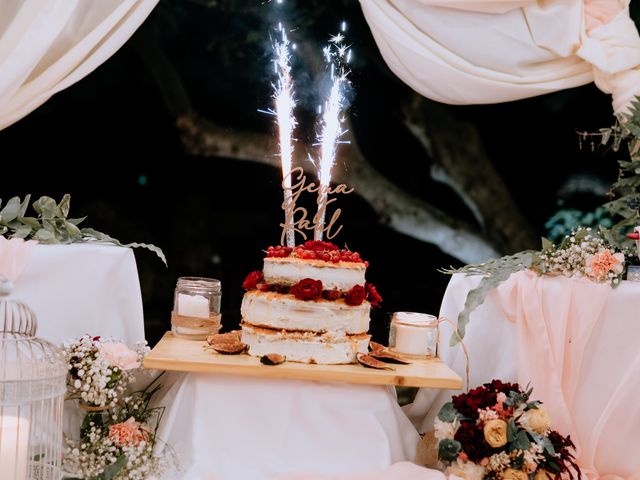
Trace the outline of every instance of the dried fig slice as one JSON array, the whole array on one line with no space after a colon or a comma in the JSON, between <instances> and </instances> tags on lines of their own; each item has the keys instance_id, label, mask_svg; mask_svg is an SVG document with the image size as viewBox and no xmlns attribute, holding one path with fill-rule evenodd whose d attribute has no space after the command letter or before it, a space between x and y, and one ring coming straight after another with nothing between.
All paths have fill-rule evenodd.
<instances>
[{"instance_id":1,"label":"dried fig slice","mask_svg":"<svg viewBox=\"0 0 640 480\"><path fill-rule=\"evenodd\" d=\"M212 343L211 346L216 352L223 354L240 354L246 349L247 345L238 341L234 342L220 342Z\"/></svg>"},{"instance_id":2,"label":"dried fig slice","mask_svg":"<svg viewBox=\"0 0 640 480\"><path fill-rule=\"evenodd\" d=\"M211 345L225 343L236 343L240 342L240 338L241 330L235 330L227 333L217 334L207 336L207 343Z\"/></svg>"},{"instance_id":3,"label":"dried fig slice","mask_svg":"<svg viewBox=\"0 0 640 480\"><path fill-rule=\"evenodd\" d=\"M372 352L376 352L385 350L386 347L385 346L381 344L376 342L370 341L369 344L369 348Z\"/></svg>"},{"instance_id":4,"label":"dried fig slice","mask_svg":"<svg viewBox=\"0 0 640 480\"><path fill-rule=\"evenodd\" d=\"M372 356L359 352L356 356L359 363L364 366L369 368L391 370L395 369L391 367L385 363L372 357Z\"/></svg>"},{"instance_id":5,"label":"dried fig slice","mask_svg":"<svg viewBox=\"0 0 640 480\"><path fill-rule=\"evenodd\" d=\"M268 365L278 365L283 363L286 361L286 357L282 355L276 353L273 353L264 355L260 358L260 362L263 364Z\"/></svg>"},{"instance_id":6,"label":"dried fig slice","mask_svg":"<svg viewBox=\"0 0 640 480\"><path fill-rule=\"evenodd\" d=\"M368 354L374 358L380 360L384 362L391 363L406 365L410 364L411 362L406 360L395 354L391 352L387 351L373 351Z\"/></svg>"}]
</instances>

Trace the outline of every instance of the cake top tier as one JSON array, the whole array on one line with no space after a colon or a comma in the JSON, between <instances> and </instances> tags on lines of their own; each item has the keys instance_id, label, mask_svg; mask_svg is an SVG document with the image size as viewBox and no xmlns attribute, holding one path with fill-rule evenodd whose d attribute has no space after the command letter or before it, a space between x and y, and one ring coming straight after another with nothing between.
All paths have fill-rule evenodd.
<instances>
[{"instance_id":1,"label":"cake top tier","mask_svg":"<svg viewBox=\"0 0 640 480\"><path fill-rule=\"evenodd\" d=\"M368 267L368 262L362 260L359 253L346 249L341 249L333 243L320 241L308 241L303 244L293 248L281 246L269 246L266 252L266 258L295 258L305 260L314 260L334 264L341 264L350 263L363 264Z\"/></svg>"}]
</instances>

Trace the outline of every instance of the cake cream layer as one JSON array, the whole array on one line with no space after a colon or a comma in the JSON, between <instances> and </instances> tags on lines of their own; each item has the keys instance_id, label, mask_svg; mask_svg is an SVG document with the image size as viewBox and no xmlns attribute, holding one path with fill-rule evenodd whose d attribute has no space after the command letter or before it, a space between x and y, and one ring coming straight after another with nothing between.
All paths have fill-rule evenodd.
<instances>
[{"instance_id":1,"label":"cake cream layer","mask_svg":"<svg viewBox=\"0 0 640 480\"><path fill-rule=\"evenodd\" d=\"M286 357L287 361L322 364L341 364L354 363L358 352L367 353L370 336L365 334L349 335L317 334L306 332L285 332L243 324L241 341L247 345L249 354L255 356L261 356L276 352Z\"/></svg>"},{"instance_id":2,"label":"cake cream layer","mask_svg":"<svg viewBox=\"0 0 640 480\"><path fill-rule=\"evenodd\" d=\"M331 301L322 299L306 301L296 299L293 295L273 292L247 291L243 298L241 308L242 321L255 325L282 330L321 332L330 332L352 334L366 333L369 328L370 304L366 301L358 306L349 306L342 300Z\"/></svg>"},{"instance_id":3,"label":"cake cream layer","mask_svg":"<svg viewBox=\"0 0 640 480\"><path fill-rule=\"evenodd\" d=\"M292 257L278 258L269 257L264 259L263 273L265 282L271 284L293 285L303 279L308 278L321 281L325 290L331 290L335 288L342 291L347 291L356 285L365 285L366 264L362 263L343 262L335 264L318 260L301 259Z\"/></svg>"}]
</instances>

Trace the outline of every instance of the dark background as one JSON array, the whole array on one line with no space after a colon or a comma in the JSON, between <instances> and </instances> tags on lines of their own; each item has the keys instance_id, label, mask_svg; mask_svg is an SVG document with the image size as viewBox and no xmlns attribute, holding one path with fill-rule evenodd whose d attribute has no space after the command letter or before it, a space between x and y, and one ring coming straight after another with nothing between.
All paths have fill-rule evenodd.
<instances>
[{"instance_id":1,"label":"dark background","mask_svg":"<svg viewBox=\"0 0 640 480\"><path fill-rule=\"evenodd\" d=\"M280 171L265 165L222 158L201 157L184 151L170 106L157 85L152 57L160 49L177 73L196 111L229 129L273 132L273 119L256 111L269 106L272 82L268 33L278 18L298 27L291 37L320 48L344 17L349 23L348 35L355 55L352 75L355 91L351 112L354 132L370 162L397 185L455 215L472 220L456 196L429 176L430 161L402 125L397 105L412 92L386 70L356 1L288 2L287 11L277 5L257 2L164 0L129 43L88 77L56 96L22 120L0 133L0 146L4 165L16 165L6 176L1 197L47 194L58 199L65 193L71 193L73 217L88 215L86 224L122 240L153 243L163 249L169 261L168 269L149 251L136 250L145 309L147 335L152 345L168 327L173 291L178 276L218 277L223 283L223 321L227 329L238 323L242 280L249 271L261 268L262 248L280 242ZM617 177L616 155L604 148L579 148L576 129L593 131L614 123L609 97L591 85L523 101L487 106L447 107L461 119L474 123L494 164L538 234L546 234L545 222L557 211L571 206L587 211L606 201L601 192ZM436 313L449 278L436 269L461 263L441 253L438 247L409 238L382 226L368 204L354 194L340 199L344 229L337 242L360 252L371 264L366 277L376 283L385 300L382 309L374 314L373 333L383 341L389 312L403 310ZM302 140L309 143L316 86L302 65L296 64L297 79L306 86L300 111ZM567 188L581 178L584 187Z\"/></svg>"}]
</instances>

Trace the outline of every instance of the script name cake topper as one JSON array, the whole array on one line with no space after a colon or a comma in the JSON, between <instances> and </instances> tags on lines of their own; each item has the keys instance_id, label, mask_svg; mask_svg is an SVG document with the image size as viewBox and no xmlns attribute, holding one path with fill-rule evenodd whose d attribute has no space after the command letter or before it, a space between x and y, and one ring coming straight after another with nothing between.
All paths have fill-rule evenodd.
<instances>
[{"instance_id":1,"label":"script name cake topper","mask_svg":"<svg viewBox=\"0 0 640 480\"><path fill-rule=\"evenodd\" d=\"M344 184L340 184L335 187L320 185L313 182L307 183L306 176L302 167L296 167L291 170L289 178L295 180L287 182L284 178L281 187L289 192L282 204L285 215L285 221L279 225L282 227L281 244L285 244L287 232L291 230L302 235L303 239L307 239L306 231L316 231L319 227L329 240L334 238L342 229L342 225L336 225L342 210L338 207L333 213L329 222L325 224L324 217L328 205L336 201L335 197L321 202L322 195L317 196L318 209L313 219L309 220L307 209L296 205L303 192L314 193L326 193L325 198L329 195L338 194L350 194L355 190Z\"/></svg>"}]
</instances>

